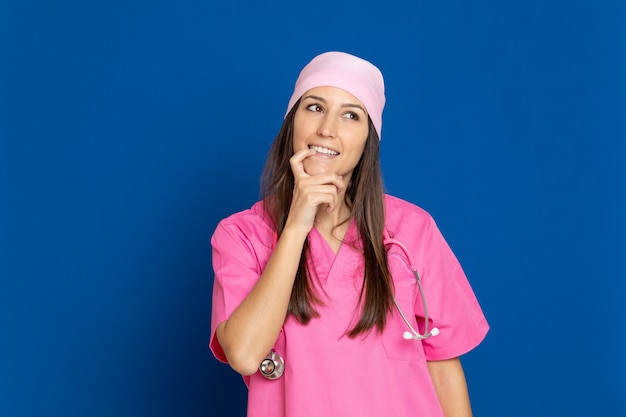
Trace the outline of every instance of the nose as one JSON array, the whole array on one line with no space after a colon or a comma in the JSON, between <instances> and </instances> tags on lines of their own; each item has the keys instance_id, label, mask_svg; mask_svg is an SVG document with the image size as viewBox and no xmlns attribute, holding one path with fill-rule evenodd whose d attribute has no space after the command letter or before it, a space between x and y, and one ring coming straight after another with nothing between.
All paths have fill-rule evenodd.
<instances>
[{"instance_id":1,"label":"nose","mask_svg":"<svg viewBox=\"0 0 626 417\"><path fill-rule=\"evenodd\" d=\"M320 120L317 132L319 136L331 138L335 138L337 133L337 122L334 118L327 114Z\"/></svg>"}]
</instances>

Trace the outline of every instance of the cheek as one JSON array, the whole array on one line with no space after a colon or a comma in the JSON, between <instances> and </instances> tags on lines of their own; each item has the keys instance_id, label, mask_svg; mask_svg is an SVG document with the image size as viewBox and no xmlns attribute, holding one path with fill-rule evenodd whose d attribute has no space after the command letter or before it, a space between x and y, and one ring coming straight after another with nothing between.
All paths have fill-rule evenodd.
<instances>
[{"instance_id":1,"label":"cheek","mask_svg":"<svg viewBox=\"0 0 626 417\"><path fill-rule=\"evenodd\" d=\"M354 169L358 163L359 163L363 156L364 151L364 147L353 147L350 151L350 152L345 154L346 158L345 160L344 160L346 164L346 168Z\"/></svg>"},{"instance_id":2,"label":"cheek","mask_svg":"<svg viewBox=\"0 0 626 417\"><path fill-rule=\"evenodd\" d=\"M294 123L292 140L294 151L301 149L306 141L307 136L307 129L300 123Z\"/></svg>"},{"instance_id":3,"label":"cheek","mask_svg":"<svg viewBox=\"0 0 626 417\"><path fill-rule=\"evenodd\" d=\"M353 148L353 154L358 155L358 159L360 159L364 153L367 141L367 137L365 137L365 139L358 138L360 139L356 141L355 141L352 150Z\"/></svg>"},{"instance_id":4,"label":"cheek","mask_svg":"<svg viewBox=\"0 0 626 417\"><path fill-rule=\"evenodd\" d=\"M298 132L295 128L293 132L292 143L294 153L301 149L303 141L302 139L302 135L298 133Z\"/></svg>"}]
</instances>

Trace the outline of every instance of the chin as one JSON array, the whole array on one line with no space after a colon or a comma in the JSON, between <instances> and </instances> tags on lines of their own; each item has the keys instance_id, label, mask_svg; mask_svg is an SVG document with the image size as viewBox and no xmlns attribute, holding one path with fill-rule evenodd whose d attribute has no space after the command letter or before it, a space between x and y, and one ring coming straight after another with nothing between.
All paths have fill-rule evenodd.
<instances>
[{"instance_id":1,"label":"chin","mask_svg":"<svg viewBox=\"0 0 626 417\"><path fill-rule=\"evenodd\" d=\"M304 171L309 175L317 175L327 173L331 173L335 171L333 170L332 170L327 166L322 165L324 164L312 163L306 163L306 160L303 164Z\"/></svg>"}]
</instances>

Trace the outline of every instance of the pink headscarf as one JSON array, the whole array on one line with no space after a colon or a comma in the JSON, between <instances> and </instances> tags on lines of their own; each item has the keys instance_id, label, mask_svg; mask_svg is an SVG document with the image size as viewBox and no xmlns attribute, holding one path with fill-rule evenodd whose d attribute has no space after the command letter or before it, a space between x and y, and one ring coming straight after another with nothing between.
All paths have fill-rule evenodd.
<instances>
[{"instance_id":1,"label":"pink headscarf","mask_svg":"<svg viewBox=\"0 0 626 417\"><path fill-rule=\"evenodd\" d=\"M382 113L385 101L383 76L379 69L368 61L343 52L326 52L316 57L303 68L296 82L295 87L287 108L287 114L304 93L312 88L325 86L341 88L354 96L364 104L380 139L382 126Z\"/></svg>"}]
</instances>

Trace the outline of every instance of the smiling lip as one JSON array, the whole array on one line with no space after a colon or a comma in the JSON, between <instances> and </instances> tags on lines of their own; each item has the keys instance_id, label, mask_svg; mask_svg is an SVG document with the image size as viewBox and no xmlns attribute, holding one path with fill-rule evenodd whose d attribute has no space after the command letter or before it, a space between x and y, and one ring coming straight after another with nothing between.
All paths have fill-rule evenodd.
<instances>
[{"instance_id":1,"label":"smiling lip","mask_svg":"<svg viewBox=\"0 0 626 417\"><path fill-rule=\"evenodd\" d=\"M316 145L310 145L309 148L313 150L318 154L325 156L331 157L338 156L339 152L336 151L328 148Z\"/></svg>"}]
</instances>

